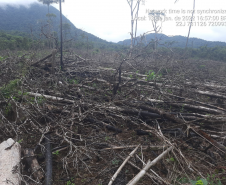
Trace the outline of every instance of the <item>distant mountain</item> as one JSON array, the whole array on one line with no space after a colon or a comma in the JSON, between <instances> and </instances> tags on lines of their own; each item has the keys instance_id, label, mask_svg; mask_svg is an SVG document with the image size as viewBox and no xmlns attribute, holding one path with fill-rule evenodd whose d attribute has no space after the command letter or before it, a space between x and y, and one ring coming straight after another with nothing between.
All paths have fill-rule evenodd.
<instances>
[{"instance_id":1,"label":"distant mountain","mask_svg":"<svg viewBox=\"0 0 226 185\"><path fill-rule=\"evenodd\" d=\"M187 37L181 36L167 36L163 34L157 34L156 38L160 39L158 47L162 47L162 45L167 43L171 43L171 47L185 48L186 43L187 41ZM189 38L188 45L188 47L193 48L198 48L202 46L212 47L219 46L226 46L226 44L225 42L213 41L207 41L202 39L194 38ZM151 34L147 34L143 40L142 43L146 45L146 44L155 39L155 34L153 33L149 33ZM131 40L130 39L126 39L126 40L118 42L118 44L129 46L131 42ZM141 37L137 37L137 39L136 43L141 41Z\"/></svg>"},{"instance_id":2,"label":"distant mountain","mask_svg":"<svg viewBox=\"0 0 226 185\"><path fill-rule=\"evenodd\" d=\"M48 12L47 6L37 3L31 4L29 8L23 6L15 7L10 5L2 7L0 1L0 31L7 31L11 34L13 31L13 35L24 36L24 32L25 33L30 36L32 31L33 35L39 36L41 32L41 28L43 27L44 32L47 33L48 29L47 23L48 19L46 15ZM75 37L78 41L86 43L88 36L88 41L92 43L93 46L101 49L108 48L116 50L124 49L127 47L122 47L122 45L129 46L130 44L130 39L125 40L117 43L108 42L90 33L88 33L77 28L63 15L63 23L67 23L70 27L70 31L71 35ZM167 43L171 43L171 47L175 47L184 48L187 40L187 38L182 36L174 36L170 37L163 34L156 34L159 39L161 38L159 47L166 42ZM213 47L218 46L226 46L226 42L216 42L206 41L201 39L195 38L190 38L189 40L188 47L198 48L201 46ZM59 29L60 21L59 14L60 14L58 10L52 6L50 6L49 9L50 14L54 15L55 13L56 17L51 17L53 28L51 29L59 34ZM155 34L151 33L146 36L143 43L146 44L155 38ZM140 37L137 37L137 41L140 42ZM82 47L85 47L84 43ZM66 33L64 30L64 34Z\"/></svg>"},{"instance_id":3,"label":"distant mountain","mask_svg":"<svg viewBox=\"0 0 226 185\"><path fill-rule=\"evenodd\" d=\"M48 26L44 26L47 24L48 19L46 15L48 12L47 6L42 4L34 3L28 8L24 6L15 7L10 5L2 7L1 6L1 1L0 4L0 31L6 31L16 33L17 30L19 35L22 32L24 32L31 36L31 31L35 36L40 35L41 31L42 26L47 34L48 29ZM108 42L82 30L77 28L64 16L63 17L63 23L68 23L70 26L70 31L73 36L77 35L77 39L81 41L82 39L85 43L87 41L86 37L88 37L88 41L93 43L95 45L102 45L103 47L107 46L112 45L117 47L115 43ZM60 14L58 10L52 6L50 6L49 9L50 14L54 14L57 16L51 18L53 27L52 31L54 31L58 33L59 34L60 29L59 24L60 26Z\"/></svg>"}]
</instances>

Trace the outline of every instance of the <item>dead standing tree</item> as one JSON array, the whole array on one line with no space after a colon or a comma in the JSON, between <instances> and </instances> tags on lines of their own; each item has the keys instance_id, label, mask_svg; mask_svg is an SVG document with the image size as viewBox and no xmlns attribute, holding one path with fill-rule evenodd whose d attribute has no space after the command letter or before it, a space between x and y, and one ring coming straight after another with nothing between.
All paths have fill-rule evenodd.
<instances>
[{"instance_id":1,"label":"dead standing tree","mask_svg":"<svg viewBox=\"0 0 226 185\"><path fill-rule=\"evenodd\" d=\"M46 15L48 18L49 29L48 32L48 37L50 34L50 24L51 18L50 20L51 16L49 12L49 8L50 4L58 2L55 0L38 0L39 2L43 2L42 3L47 5L48 7L48 14ZM50 39L49 41L49 49L50 47Z\"/></svg>"},{"instance_id":2,"label":"dead standing tree","mask_svg":"<svg viewBox=\"0 0 226 185\"><path fill-rule=\"evenodd\" d=\"M157 48L157 44L158 42L157 33L159 33L160 32L162 28L162 24L163 18L165 15L163 12L159 11L151 10L153 11L149 12L149 18L152 22L152 25L154 30L153 30L155 33L154 50L158 49ZM158 24L159 20L161 25L159 26Z\"/></svg>"},{"instance_id":3,"label":"dead standing tree","mask_svg":"<svg viewBox=\"0 0 226 185\"><path fill-rule=\"evenodd\" d=\"M132 51L134 44L134 38L136 37L137 25L138 16L139 8L141 0L137 0L135 4L135 7L133 1L134 0L127 0L128 3L130 7L131 17L131 33L130 31L131 38L131 45L130 47ZM136 21L136 26L134 30L134 27L134 21ZM134 14L135 12L135 16ZM134 33L135 31L135 35Z\"/></svg>"},{"instance_id":4,"label":"dead standing tree","mask_svg":"<svg viewBox=\"0 0 226 185\"><path fill-rule=\"evenodd\" d=\"M63 0L38 0L39 2L43 2L43 4L47 4L48 6L48 12L49 10L49 5L53 3L58 3L59 1L60 16L60 32L61 44L61 48L60 46L61 50L61 54L60 63L61 69L63 69L64 65L62 58L63 58L63 51L62 53L63 46L62 31L62 9L61 2L66 2Z\"/></svg>"},{"instance_id":5,"label":"dead standing tree","mask_svg":"<svg viewBox=\"0 0 226 185\"><path fill-rule=\"evenodd\" d=\"M60 28L61 42L61 48L60 46L61 50L61 55L60 62L61 70L63 70L64 66L63 59L62 61L63 55L63 51L62 53L63 49L63 45L62 30L62 9L61 2L64 2L64 0L56 0L59 1L60 15Z\"/></svg>"},{"instance_id":6,"label":"dead standing tree","mask_svg":"<svg viewBox=\"0 0 226 185\"><path fill-rule=\"evenodd\" d=\"M53 3L56 3L58 1L56 0L38 0L39 2L43 2L42 3L47 5L48 7L48 15L49 13L49 5Z\"/></svg>"}]
</instances>

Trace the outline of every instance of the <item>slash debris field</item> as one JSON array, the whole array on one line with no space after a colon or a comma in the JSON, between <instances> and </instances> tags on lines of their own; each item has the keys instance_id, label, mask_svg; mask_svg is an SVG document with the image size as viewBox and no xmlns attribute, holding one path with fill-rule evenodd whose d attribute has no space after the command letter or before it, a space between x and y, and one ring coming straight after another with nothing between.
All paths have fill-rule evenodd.
<instances>
[{"instance_id":1,"label":"slash debris field","mask_svg":"<svg viewBox=\"0 0 226 185\"><path fill-rule=\"evenodd\" d=\"M49 179L55 185L111 185L125 185L176 184L201 184L222 185L226 184L226 63L222 62L193 59L188 59L180 54L172 52L168 54L158 51L150 53L134 52L129 54L102 52L65 51L63 60L64 64L63 71L59 66L59 55L54 51L40 57L37 52L27 52L20 56L15 53L2 52L0 66L0 143L10 137L21 144L22 156L20 166L15 172L19 174L24 185L42 184Z\"/></svg>"}]
</instances>

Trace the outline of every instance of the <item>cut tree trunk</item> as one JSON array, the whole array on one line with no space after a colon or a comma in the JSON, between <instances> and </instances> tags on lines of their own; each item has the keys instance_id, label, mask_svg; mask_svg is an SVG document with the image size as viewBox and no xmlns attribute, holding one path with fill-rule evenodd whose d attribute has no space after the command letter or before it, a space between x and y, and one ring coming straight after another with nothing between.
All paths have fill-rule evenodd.
<instances>
[{"instance_id":1,"label":"cut tree trunk","mask_svg":"<svg viewBox=\"0 0 226 185\"><path fill-rule=\"evenodd\" d=\"M34 154L34 151L31 149L27 148L23 150L24 154L24 159L26 163L27 169L28 167L31 171L31 174L32 172L34 178L37 179L41 180L45 177L44 176L43 172Z\"/></svg>"}]
</instances>

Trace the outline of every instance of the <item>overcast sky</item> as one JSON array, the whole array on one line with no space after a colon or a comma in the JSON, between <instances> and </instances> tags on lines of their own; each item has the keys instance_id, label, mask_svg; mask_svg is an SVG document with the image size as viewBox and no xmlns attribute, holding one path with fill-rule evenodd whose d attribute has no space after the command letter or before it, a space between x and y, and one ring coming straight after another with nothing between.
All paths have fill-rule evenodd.
<instances>
[{"instance_id":1,"label":"overcast sky","mask_svg":"<svg viewBox=\"0 0 226 185\"><path fill-rule=\"evenodd\" d=\"M130 31L130 9L127 0L66 0L62 5L63 13L76 27L108 41L117 42L130 37L129 33ZM178 35L187 36L189 27L188 26L188 22L182 20L187 16L191 16L191 14L186 11L193 9L193 0L180 0L176 3L173 2L176 0L144 0L140 7L139 17L145 17L145 21L138 21L138 35L142 34L145 32L153 30L151 22L146 11L149 10L166 10L166 16L172 20L162 22L162 33L168 35ZM191 29L190 37L194 37L204 39L210 41L221 41L226 42L226 0L200 0L196 2L195 9L196 11L194 15L195 17L194 25ZM0 0L0 4L29 5L29 3L37 2L37 0ZM219 10L224 12L207 13L200 15L199 13L203 10ZM52 5L58 9L59 4ZM225 21L220 19L225 15ZM211 20L197 20L205 18ZM176 10L180 12L172 13ZM185 13L181 12L185 9ZM176 21L175 18L180 19Z\"/></svg>"}]
</instances>

